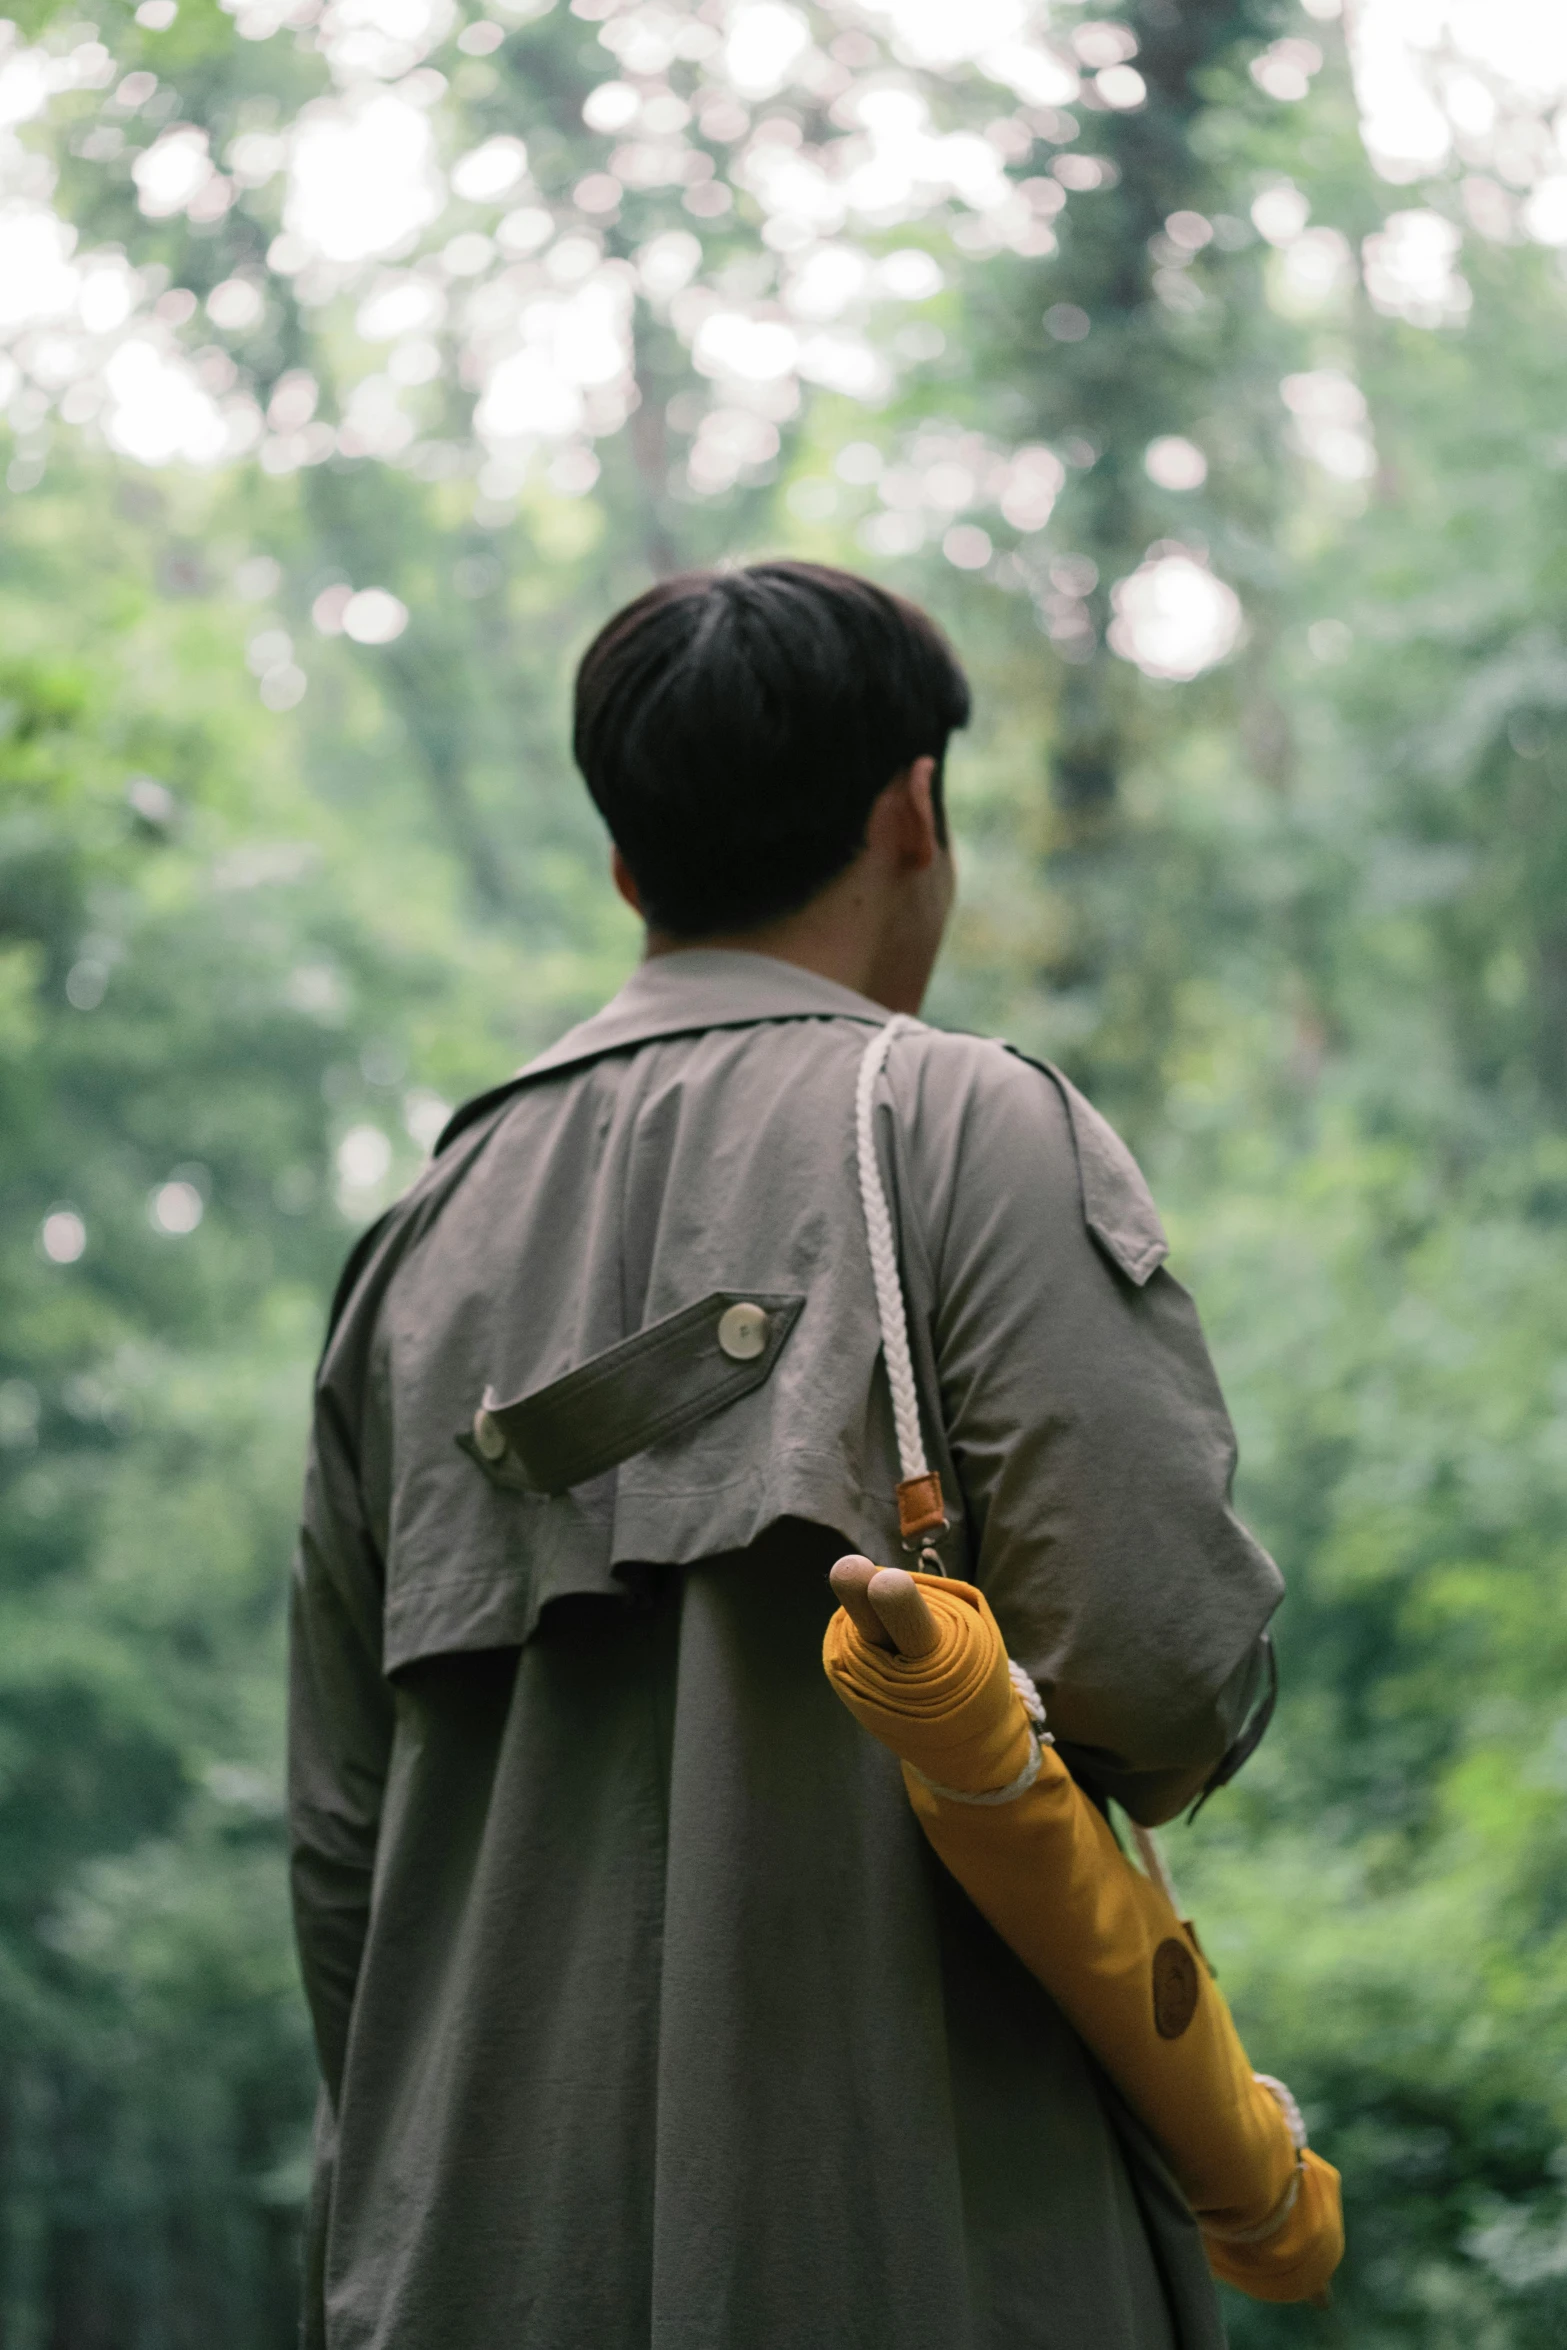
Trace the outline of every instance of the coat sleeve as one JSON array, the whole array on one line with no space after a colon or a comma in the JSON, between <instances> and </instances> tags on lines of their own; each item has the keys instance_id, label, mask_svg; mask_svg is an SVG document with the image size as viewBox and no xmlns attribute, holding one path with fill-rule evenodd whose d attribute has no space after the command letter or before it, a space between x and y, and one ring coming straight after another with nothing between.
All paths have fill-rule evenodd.
<instances>
[{"instance_id":1,"label":"coat sleeve","mask_svg":"<svg viewBox=\"0 0 1567 2350\"><path fill-rule=\"evenodd\" d=\"M393 1728L393 1698L381 1670L382 1569L365 1517L348 1433L329 1392L318 1403L291 1594L289 1762L292 1897L301 1967L327 2093L335 2109L342 2078L349 2024L368 1923L377 1838Z\"/></svg>"},{"instance_id":2,"label":"coat sleeve","mask_svg":"<svg viewBox=\"0 0 1567 2350\"><path fill-rule=\"evenodd\" d=\"M1164 1236L1140 1173L1119 1139L1064 1079L997 1046L971 1048L964 1084L929 1056L910 1106L914 1189L935 1207L927 1223L935 1349L947 1437L971 1525L971 1572L993 1606L1009 1647L1048 1695L1053 1729L1075 1768L1145 1822L1168 1818L1203 1789L1236 1736L1264 1678L1263 1631L1283 1591L1278 1570L1231 1510L1235 1439L1190 1296L1163 1267Z\"/></svg>"}]
</instances>

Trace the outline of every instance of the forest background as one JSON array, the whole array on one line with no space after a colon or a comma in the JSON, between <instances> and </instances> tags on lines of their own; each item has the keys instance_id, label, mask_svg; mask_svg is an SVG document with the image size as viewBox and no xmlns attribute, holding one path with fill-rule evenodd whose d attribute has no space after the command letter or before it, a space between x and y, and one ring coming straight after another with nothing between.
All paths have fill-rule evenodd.
<instances>
[{"instance_id":1,"label":"forest background","mask_svg":"<svg viewBox=\"0 0 1567 2350\"><path fill-rule=\"evenodd\" d=\"M288 1941L280 1806L281 1606L314 1349L350 1237L415 1172L451 1103L497 1079L615 988L638 946L566 750L571 659L613 604L671 566L782 550L860 565L936 609L975 675L979 715L951 761L963 899L930 1010L1057 1058L1135 1144L1205 1316L1242 1438L1241 1504L1286 1569L1279 1722L1244 1779L1171 1840L1175 1864L1257 2056L1292 2081L1346 2181L1352 2244L1334 2314L1231 2308L1234 2341L1544 2350L1567 2331L1567 1237L1567 20L1552 0L1262 0L966 0L516 0L465 16L455 0L117 0L0 34L0 382L9 419L0 572L0 2334L5 2350L269 2350L290 2340L314 2068Z\"/></svg>"}]
</instances>

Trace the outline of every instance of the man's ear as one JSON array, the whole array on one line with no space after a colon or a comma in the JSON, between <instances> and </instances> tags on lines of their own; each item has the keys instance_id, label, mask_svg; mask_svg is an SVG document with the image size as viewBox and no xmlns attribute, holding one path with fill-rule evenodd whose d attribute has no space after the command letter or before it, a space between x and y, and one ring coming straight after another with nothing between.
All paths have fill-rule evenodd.
<instances>
[{"instance_id":1,"label":"man's ear","mask_svg":"<svg viewBox=\"0 0 1567 2350\"><path fill-rule=\"evenodd\" d=\"M919 869L924 870L934 861L941 846L941 830L935 803L935 796L938 761L934 756L926 755L913 762L908 772L910 797L918 820L919 840Z\"/></svg>"},{"instance_id":2,"label":"man's ear","mask_svg":"<svg viewBox=\"0 0 1567 2350\"><path fill-rule=\"evenodd\" d=\"M934 789L937 761L927 754L893 776L873 805L867 835L905 871L925 872L935 860L941 845L934 801Z\"/></svg>"},{"instance_id":3,"label":"man's ear","mask_svg":"<svg viewBox=\"0 0 1567 2350\"><path fill-rule=\"evenodd\" d=\"M643 919L643 909L638 886L619 848L615 846L612 850L611 869L614 886L623 900L638 917Z\"/></svg>"}]
</instances>

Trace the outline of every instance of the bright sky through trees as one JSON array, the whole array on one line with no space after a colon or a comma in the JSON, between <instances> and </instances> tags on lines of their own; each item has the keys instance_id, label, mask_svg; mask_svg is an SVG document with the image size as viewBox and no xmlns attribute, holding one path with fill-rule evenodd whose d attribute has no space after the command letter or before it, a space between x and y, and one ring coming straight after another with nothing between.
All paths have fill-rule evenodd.
<instances>
[{"instance_id":1,"label":"bright sky through trees","mask_svg":"<svg viewBox=\"0 0 1567 2350\"><path fill-rule=\"evenodd\" d=\"M947 277L1000 251L1049 256L1061 208L1104 184L1096 159L1066 150L1043 175L1028 160L1037 130L1078 100L1134 112L1147 98L1129 26L1017 0L958 8L909 0L807 13L778 0L702 9L581 0L575 13L598 25L605 77L583 99L570 179L531 175L525 140L495 133L464 150L443 70L457 22L449 0L242 0L231 10L241 39L304 49L316 92L215 147L207 127L162 119L155 39L127 73L95 28L57 20L34 44L13 35L0 72L0 118L14 133L0 155L0 314L11 415L26 433L53 415L146 466L254 463L277 475L343 450L435 477L466 473L489 508L504 507L541 462L559 488L591 489L598 442L623 430L638 398L635 334L639 311L668 323L687 355L698 405L686 475L697 495L719 494L775 456L780 428L818 388L876 407L919 347L919 314ZM1551 0L1367 0L1353 20L1352 55L1368 148L1384 180L1409 183L1460 155L1472 232L1567 244L1567 151L1555 115L1567 88L1567 28ZM1362 271L1377 306L1428 327L1460 321L1468 304L1456 224L1418 205L1396 208L1355 255L1338 229L1311 225L1296 190L1279 187L1253 207L1304 307ZM131 254L92 245L48 161L49 139L16 140L22 124L45 126L103 171L129 169L140 216L212 232L233 209L276 232L202 302ZM979 568L1047 518L1042 456L1001 447L950 503L950 461L928 456L921 470L931 494L893 507L868 544L890 554L935 531L959 568ZM1234 598L1192 552L1126 583L1111 644L1154 676L1192 676L1235 643ZM276 299L297 304L310 360L262 400L246 343ZM1257 85L1283 105L1303 100L1323 59L1319 42L1289 34L1253 58ZM760 207L760 250L743 288L724 238L710 255L702 231L729 219L738 192ZM461 31L456 84L518 22L546 12L526 3ZM630 190L666 225L626 247L607 233ZM472 440L431 428L443 378L460 385ZM802 93L827 108L824 137L803 142L793 117L765 110ZM173 35L168 0L137 15L144 32ZM1330 23L1337 0L1308 0L1308 15ZM317 413L327 376L335 378L335 415ZM1153 478L1180 463L1170 436Z\"/></svg>"}]
</instances>

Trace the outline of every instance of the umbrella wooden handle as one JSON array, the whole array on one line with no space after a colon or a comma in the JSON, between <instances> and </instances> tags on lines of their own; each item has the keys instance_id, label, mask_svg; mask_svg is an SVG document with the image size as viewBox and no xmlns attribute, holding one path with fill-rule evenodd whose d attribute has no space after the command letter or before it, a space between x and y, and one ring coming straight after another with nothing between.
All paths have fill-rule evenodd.
<instances>
[{"instance_id":1,"label":"umbrella wooden handle","mask_svg":"<svg viewBox=\"0 0 1567 2350\"><path fill-rule=\"evenodd\" d=\"M861 1636L871 1644L914 1659L928 1654L940 1643L939 1629L914 1577L900 1568L880 1568L859 1554L849 1554L835 1564L828 1577L835 1596Z\"/></svg>"}]
</instances>

